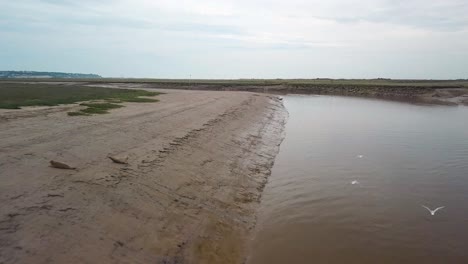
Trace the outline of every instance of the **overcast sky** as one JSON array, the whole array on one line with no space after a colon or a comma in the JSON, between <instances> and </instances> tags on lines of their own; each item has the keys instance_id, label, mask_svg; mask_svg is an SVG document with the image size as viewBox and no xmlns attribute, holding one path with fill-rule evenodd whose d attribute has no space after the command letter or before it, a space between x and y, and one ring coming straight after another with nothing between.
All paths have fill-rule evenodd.
<instances>
[{"instance_id":1,"label":"overcast sky","mask_svg":"<svg viewBox=\"0 0 468 264\"><path fill-rule=\"evenodd\" d=\"M0 0L0 70L26 70L95 73L110 77L197 78L373 78L377 77L447 79L468 78L468 0L231 0L122 0L118 1L102 0Z\"/></svg>"}]
</instances>

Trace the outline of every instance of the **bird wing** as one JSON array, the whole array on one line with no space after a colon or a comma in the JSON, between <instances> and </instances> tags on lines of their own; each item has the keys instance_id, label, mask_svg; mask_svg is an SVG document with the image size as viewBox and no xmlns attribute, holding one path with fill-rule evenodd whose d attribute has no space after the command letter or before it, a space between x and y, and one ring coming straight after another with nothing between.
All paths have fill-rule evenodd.
<instances>
[{"instance_id":1,"label":"bird wing","mask_svg":"<svg viewBox=\"0 0 468 264\"><path fill-rule=\"evenodd\" d=\"M426 206L424 205L421 206L426 209L430 212L432 213L432 210Z\"/></svg>"},{"instance_id":2,"label":"bird wing","mask_svg":"<svg viewBox=\"0 0 468 264\"><path fill-rule=\"evenodd\" d=\"M441 209L442 209L446 206L441 206L443 207L439 207L437 208L433 211L434 213Z\"/></svg>"}]
</instances>

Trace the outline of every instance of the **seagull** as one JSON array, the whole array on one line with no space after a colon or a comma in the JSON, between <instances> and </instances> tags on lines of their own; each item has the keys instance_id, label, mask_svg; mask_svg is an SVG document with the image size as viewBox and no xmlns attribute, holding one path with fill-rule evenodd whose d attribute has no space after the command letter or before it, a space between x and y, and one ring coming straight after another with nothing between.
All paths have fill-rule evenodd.
<instances>
[{"instance_id":1,"label":"seagull","mask_svg":"<svg viewBox=\"0 0 468 264\"><path fill-rule=\"evenodd\" d=\"M363 156L365 155L359 155L356 157L361 158L365 157Z\"/></svg>"},{"instance_id":2,"label":"seagull","mask_svg":"<svg viewBox=\"0 0 468 264\"><path fill-rule=\"evenodd\" d=\"M422 205L422 207L428 210L433 217L437 211L444 208L446 206L439 207L434 210L432 210L426 206Z\"/></svg>"},{"instance_id":3,"label":"seagull","mask_svg":"<svg viewBox=\"0 0 468 264\"><path fill-rule=\"evenodd\" d=\"M357 180L354 180L350 183L353 185L360 184Z\"/></svg>"}]
</instances>

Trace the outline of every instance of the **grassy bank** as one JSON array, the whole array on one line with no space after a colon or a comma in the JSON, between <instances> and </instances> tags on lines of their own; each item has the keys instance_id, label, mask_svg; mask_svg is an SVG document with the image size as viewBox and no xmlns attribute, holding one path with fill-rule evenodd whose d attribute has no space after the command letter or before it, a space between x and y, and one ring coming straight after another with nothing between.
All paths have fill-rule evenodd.
<instances>
[{"instance_id":1,"label":"grassy bank","mask_svg":"<svg viewBox=\"0 0 468 264\"><path fill-rule=\"evenodd\" d=\"M166 79L122 78L101 78L97 79L13 79L0 79L0 83L4 81L10 82L14 81L29 82L27 81L59 82L63 82L100 83L137 83L153 85L169 85L173 86L202 85L217 85L227 87L250 86L272 86L279 85L295 87L332 86L386 86L409 87L424 87L441 88L448 87L452 88L459 87L468 87L468 80L461 79L459 80L433 80L387 79L383 78L375 79L330 79L326 78L308 79Z\"/></svg>"},{"instance_id":2,"label":"grassy bank","mask_svg":"<svg viewBox=\"0 0 468 264\"><path fill-rule=\"evenodd\" d=\"M70 116L86 116L94 114L103 114L108 113L109 110L123 107L123 105L116 104L112 103L82 103L81 106L86 106L86 108L75 112L68 112L69 117Z\"/></svg>"},{"instance_id":3,"label":"grassy bank","mask_svg":"<svg viewBox=\"0 0 468 264\"><path fill-rule=\"evenodd\" d=\"M96 100L107 101L105 103L81 104L87 108L80 111L82 115L97 114L105 113L109 110L115 108L123 106L116 103L129 102L156 102L156 99L148 98L141 98L141 96L155 96L160 93L142 90L126 89L118 89L94 87L90 87L79 85L54 85L38 83L34 84L14 83L0 83L0 108L7 109L19 109L25 106L54 106L62 104L68 104L86 101ZM78 113L70 115L79 115Z\"/></svg>"},{"instance_id":4,"label":"grassy bank","mask_svg":"<svg viewBox=\"0 0 468 264\"><path fill-rule=\"evenodd\" d=\"M178 79L131 79L104 78L100 79L58 79L12 80L0 79L0 88L4 85L21 85L26 82L41 86L46 84L61 87L67 86L71 89L76 89L85 85L103 85L120 87L124 88L128 86L135 87L170 89L205 90L218 91L244 91L264 93L289 94L311 94L368 97L404 101L420 101L426 103L447 104L453 98L468 94L468 80L404 80L382 79L265 79L230 79L219 80L200 79L196 80ZM130 96L121 101L134 102L143 102L152 100L136 96ZM467 105L468 99L453 99ZM86 87L90 89L106 89L104 88L96 88ZM115 103L111 99L109 103ZM93 96L97 95L92 91Z\"/></svg>"}]
</instances>

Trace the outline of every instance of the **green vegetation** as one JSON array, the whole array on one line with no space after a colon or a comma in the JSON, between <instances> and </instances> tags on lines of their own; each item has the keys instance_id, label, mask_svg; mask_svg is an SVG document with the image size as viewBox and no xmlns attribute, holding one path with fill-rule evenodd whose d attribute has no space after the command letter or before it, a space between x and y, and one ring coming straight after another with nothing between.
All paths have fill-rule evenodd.
<instances>
[{"instance_id":1,"label":"green vegetation","mask_svg":"<svg viewBox=\"0 0 468 264\"><path fill-rule=\"evenodd\" d=\"M75 112L68 112L67 114L70 116L87 116L91 115L86 113L79 111Z\"/></svg>"},{"instance_id":2,"label":"green vegetation","mask_svg":"<svg viewBox=\"0 0 468 264\"><path fill-rule=\"evenodd\" d=\"M324 94L392 98L412 98L424 95L437 95L435 90L454 88L468 88L468 79L452 80L399 80L379 78L375 79L330 79L326 78L308 79L223 79L214 80L204 79L129 79L107 78L85 79L34 79L4 79L0 78L0 108L18 109L23 106L49 106L96 100L95 103L102 103L119 104L125 102L134 102L138 103L155 102L159 100L146 97L155 95L159 93L141 90L92 87L85 85L102 85L135 84L150 88L221 90L230 90L277 93ZM110 109L89 107L78 112L70 112L71 116L105 113ZM455 93L457 89L451 89L450 93Z\"/></svg>"},{"instance_id":3,"label":"green vegetation","mask_svg":"<svg viewBox=\"0 0 468 264\"><path fill-rule=\"evenodd\" d=\"M124 107L121 105L110 103L82 103L81 106L86 106L87 108L81 110L76 112L68 112L68 115L73 116L87 115L96 114L103 114L108 113L108 110Z\"/></svg>"},{"instance_id":4,"label":"green vegetation","mask_svg":"<svg viewBox=\"0 0 468 264\"><path fill-rule=\"evenodd\" d=\"M443 88L449 87L453 88L458 87L468 87L468 79L452 80L421 80L376 78L377 79L333 79L327 78L305 79L141 79L103 78L99 78L93 79L91 78L69 79L65 81L74 82L84 82L90 84L113 83L135 83L164 86L167 85L172 87L192 85L200 85L230 87L255 86L273 86L277 85L306 87L313 86L375 86L422 87ZM63 82L63 79L36 79L33 81ZM31 81L31 79L19 79L15 81Z\"/></svg>"},{"instance_id":5,"label":"green vegetation","mask_svg":"<svg viewBox=\"0 0 468 264\"><path fill-rule=\"evenodd\" d=\"M126 102L134 102L141 103L154 102L158 102L158 100L157 99L145 98L141 98L137 97L139 98L130 98L123 100Z\"/></svg>"},{"instance_id":6,"label":"green vegetation","mask_svg":"<svg viewBox=\"0 0 468 264\"><path fill-rule=\"evenodd\" d=\"M88 107L78 112L69 112L70 116L86 115L107 113L111 109L119 108L124 106L115 103L130 102L156 102L159 100L148 98L141 98L141 96L155 96L160 93L142 90L126 89L119 89L95 87L91 87L79 85L69 85L47 84L40 83L30 84L10 82L6 83L0 83L0 108L7 109L19 109L24 106L54 106L62 104L68 104L93 100L100 101L97 103L83 103L80 105Z\"/></svg>"}]
</instances>

